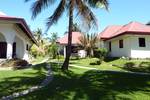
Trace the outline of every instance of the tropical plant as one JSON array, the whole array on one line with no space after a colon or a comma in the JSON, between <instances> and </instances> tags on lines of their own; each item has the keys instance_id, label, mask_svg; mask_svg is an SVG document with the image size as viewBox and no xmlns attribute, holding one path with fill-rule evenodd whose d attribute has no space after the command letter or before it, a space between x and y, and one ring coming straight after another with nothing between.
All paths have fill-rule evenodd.
<instances>
[{"instance_id":1,"label":"tropical plant","mask_svg":"<svg viewBox=\"0 0 150 100\"><path fill-rule=\"evenodd\" d=\"M50 45L48 50L50 55L50 57L51 55L54 60L57 56L58 52L58 46L56 42L58 38L58 37L57 33L50 33L52 34L50 39L51 45Z\"/></svg>"},{"instance_id":2,"label":"tropical plant","mask_svg":"<svg viewBox=\"0 0 150 100\"><path fill-rule=\"evenodd\" d=\"M78 24L77 23L73 23L72 28L73 26L72 31L73 32L81 32L81 30ZM69 31L66 31L65 30L64 35L69 33L67 32Z\"/></svg>"},{"instance_id":3,"label":"tropical plant","mask_svg":"<svg viewBox=\"0 0 150 100\"><path fill-rule=\"evenodd\" d=\"M35 56L33 57L44 56L48 54L48 49L46 49L50 46L50 42L49 38L46 37L45 39L44 35L45 34L43 34L41 29L39 27L37 30L33 32L35 38L38 44L38 47L37 45L33 45L30 50L31 55Z\"/></svg>"},{"instance_id":4,"label":"tropical plant","mask_svg":"<svg viewBox=\"0 0 150 100\"><path fill-rule=\"evenodd\" d=\"M108 50L105 48L99 48L95 50L96 54L95 57L101 59L102 61L106 58L108 54Z\"/></svg>"},{"instance_id":5,"label":"tropical plant","mask_svg":"<svg viewBox=\"0 0 150 100\"><path fill-rule=\"evenodd\" d=\"M64 62L62 66L62 68L63 70L68 69L69 60L71 55L71 49L72 39L73 23L74 18L73 15L74 11L76 11L76 13L82 20L82 22L85 22L89 29L90 28L94 25L95 26L97 25L96 21L97 22L95 17L93 13L90 9L90 7L96 8L101 7L104 5L103 8L104 6L107 10L108 4L107 0L60 0L60 1L56 9L52 15L48 18L47 23L47 30L54 24L58 21L65 11L67 11L69 18L68 38L68 43L66 57ZM31 10L32 10L32 18L34 19L43 9L47 8L56 2L58 0L35 0L33 3ZM26 2L32 0L25 0Z\"/></svg>"},{"instance_id":6,"label":"tropical plant","mask_svg":"<svg viewBox=\"0 0 150 100\"><path fill-rule=\"evenodd\" d=\"M81 32L81 30L78 24L76 22L75 24L74 22L72 31L77 32Z\"/></svg>"},{"instance_id":7,"label":"tropical plant","mask_svg":"<svg viewBox=\"0 0 150 100\"><path fill-rule=\"evenodd\" d=\"M52 56L53 60L54 59L57 57L58 53L58 47L56 43L54 43L50 45L48 51L49 49L49 55Z\"/></svg>"},{"instance_id":8,"label":"tropical plant","mask_svg":"<svg viewBox=\"0 0 150 100\"><path fill-rule=\"evenodd\" d=\"M45 54L44 47L44 40L43 36L42 31L39 27L37 30L33 32L33 34L38 44L38 47L37 45L33 45L30 50L31 55L33 55L35 57L39 56L43 56Z\"/></svg>"},{"instance_id":9,"label":"tropical plant","mask_svg":"<svg viewBox=\"0 0 150 100\"><path fill-rule=\"evenodd\" d=\"M81 37L80 38L80 43L79 44L82 48L83 46L83 49L87 51L87 55L91 57L93 57L94 53L94 49L96 48L96 45L98 41L97 35L95 34L85 34Z\"/></svg>"}]
</instances>

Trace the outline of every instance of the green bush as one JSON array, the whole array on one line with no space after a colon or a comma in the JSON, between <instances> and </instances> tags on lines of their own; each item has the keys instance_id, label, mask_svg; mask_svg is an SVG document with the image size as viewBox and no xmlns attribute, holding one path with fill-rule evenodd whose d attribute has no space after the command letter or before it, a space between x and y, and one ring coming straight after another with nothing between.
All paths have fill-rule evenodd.
<instances>
[{"instance_id":1,"label":"green bush","mask_svg":"<svg viewBox=\"0 0 150 100\"><path fill-rule=\"evenodd\" d=\"M95 52L95 57L99 59L100 61L100 63L107 57L108 53L107 49L103 48L98 48L100 49L96 49Z\"/></svg>"},{"instance_id":2,"label":"green bush","mask_svg":"<svg viewBox=\"0 0 150 100\"><path fill-rule=\"evenodd\" d=\"M89 65L100 65L101 63L101 61L97 58L95 58L91 61L90 61Z\"/></svg>"}]
</instances>

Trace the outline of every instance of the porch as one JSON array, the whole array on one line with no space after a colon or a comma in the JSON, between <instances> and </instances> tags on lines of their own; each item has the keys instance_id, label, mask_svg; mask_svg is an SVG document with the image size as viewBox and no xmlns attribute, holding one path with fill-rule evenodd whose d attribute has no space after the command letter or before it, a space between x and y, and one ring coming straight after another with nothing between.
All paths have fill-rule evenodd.
<instances>
[{"instance_id":1,"label":"porch","mask_svg":"<svg viewBox=\"0 0 150 100\"><path fill-rule=\"evenodd\" d=\"M23 58L25 50L25 46L23 40L20 39L17 35L13 34L8 34L10 35L6 34L0 32L0 59L6 59L19 58Z\"/></svg>"}]
</instances>

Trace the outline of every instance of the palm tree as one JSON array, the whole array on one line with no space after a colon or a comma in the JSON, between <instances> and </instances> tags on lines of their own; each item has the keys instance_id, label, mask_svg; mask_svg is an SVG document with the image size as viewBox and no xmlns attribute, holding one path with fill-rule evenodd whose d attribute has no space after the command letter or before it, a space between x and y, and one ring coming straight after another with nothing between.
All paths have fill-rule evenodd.
<instances>
[{"instance_id":1,"label":"palm tree","mask_svg":"<svg viewBox=\"0 0 150 100\"><path fill-rule=\"evenodd\" d=\"M33 34L38 43L41 43L42 41L42 31L39 27L37 30L33 32Z\"/></svg>"},{"instance_id":2,"label":"palm tree","mask_svg":"<svg viewBox=\"0 0 150 100\"><path fill-rule=\"evenodd\" d=\"M65 11L69 12L68 13L69 19L68 38L68 43L66 57L64 62L62 66L62 68L63 70L68 69L68 66L71 53L72 36L73 24L73 18L74 20L73 14L75 10L77 14L77 15L81 17L83 23L84 21L88 27L89 28L91 28L94 24L94 26L98 25L95 23L97 22L95 17L93 13L90 9L90 7L97 8L102 6L100 5L105 5L103 6L107 9L108 8L108 4L107 0L60 0L60 1L56 9L52 15L48 18L47 23L47 30L54 24L58 21ZM56 2L58 0L35 0L31 8L32 12L32 18L34 19L40 12L46 8L47 8ZM32 0L25 0L26 2Z\"/></svg>"},{"instance_id":3,"label":"palm tree","mask_svg":"<svg viewBox=\"0 0 150 100\"><path fill-rule=\"evenodd\" d=\"M91 57L95 54L93 53L95 48L96 48L96 45L98 41L97 35L95 34L84 34L81 38L80 36L80 41L79 45L85 49L83 50L86 50L88 55Z\"/></svg>"},{"instance_id":4,"label":"palm tree","mask_svg":"<svg viewBox=\"0 0 150 100\"><path fill-rule=\"evenodd\" d=\"M71 29L75 32L76 31L77 32L81 32L81 30L77 23L74 23L73 25L73 29Z\"/></svg>"}]
</instances>

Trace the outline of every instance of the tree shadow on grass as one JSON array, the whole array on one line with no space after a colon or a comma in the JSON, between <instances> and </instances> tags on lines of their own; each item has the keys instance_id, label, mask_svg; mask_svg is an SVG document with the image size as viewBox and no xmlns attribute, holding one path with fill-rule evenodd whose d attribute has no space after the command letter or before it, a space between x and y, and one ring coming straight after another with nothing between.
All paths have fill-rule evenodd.
<instances>
[{"instance_id":1,"label":"tree shadow on grass","mask_svg":"<svg viewBox=\"0 0 150 100\"><path fill-rule=\"evenodd\" d=\"M15 70L9 71L9 73L6 70L6 74L7 73L10 75L8 77L4 78L1 80L0 81L0 97L10 95L15 92L20 92L26 89L29 89L30 87L39 85L42 81L43 80L44 80L46 76L46 72L47 70L45 66L46 66L46 63L41 63L43 64L38 64L26 69Z\"/></svg>"},{"instance_id":2,"label":"tree shadow on grass","mask_svg":"<svg viewBox=\"0 0 150 100\"><path fill-rule=\"evenodd\" d=\"M122 94L127 95L134 94L134 92L136 92L140 91L143 93L147 92L149 96L150 94L150 75L132 75L134 74L116 72L98 71L91 70L84 73L82 75L76 74L75 73L71 71L65 72L58 71L58 69L57 68L53 68L54 72L54 79L49 85L42 89L29 94L23 97L17 99L40 100L111 100L122 99L131 100L130 96L128 97L129 96L123 97L118 95Z\"/></svg>"},{"instance_id":3,"label":"tree shadow on grass","mask_svg":"<svg viewBox=\"0 0 150 100\"><path fill-rule=\"evenodd\" d=\"M119 57L108 57L103 60L106 62L110 62L120 59Z\"/></svg>"},{"instance_id":4,"label":"tree shadow on grass","mask_svg":"<svg viewBox=\"0 0 150 100\"><path fill-rule=\"evenodd\" d=\"M139 64L138 65L132 62L129 62L125 63L123 67L119 67L122 68L125 70L135 72L141 72L150 73L150 62L142 62Z\"/></svg>"}]
</instances>

